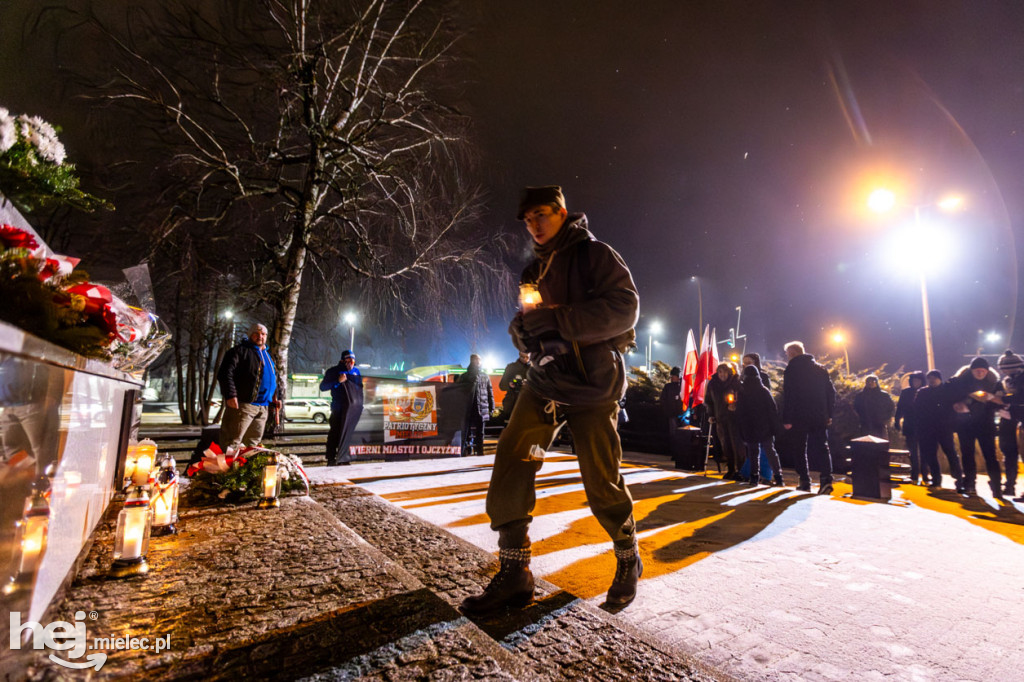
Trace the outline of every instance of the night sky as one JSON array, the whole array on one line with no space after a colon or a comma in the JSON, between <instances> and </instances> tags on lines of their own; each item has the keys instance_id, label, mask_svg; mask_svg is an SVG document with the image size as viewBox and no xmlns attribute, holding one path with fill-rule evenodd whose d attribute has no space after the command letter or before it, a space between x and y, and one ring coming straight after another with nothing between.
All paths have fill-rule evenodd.
<instances>
[{"instance_id":1,"label":"night sky","mask_svg":"<svg viewBox=\"0 0 1024 682\"><path fill-rule=\"evenodd\" d=\"M480 229L512 232L522 239L524 264L528 255L525 231L513 218L521 185L562 184L571 210L587 212L593 232L620 252L633 271L641 296L640 340L655 318L666 327L653 357L679 365L686 329L698 325L698 297L691 275L701 278L704 318L723 340L742 306L741 332L748 335L747 349L779 359L783 342L801 338L815 355L840 352L826 342L831 329L846 331L853 367L925 368L918 263L926 262L938 368L950 373L980 344L978 329L1003 335L987 352L1002 351L1019 315L1016 234L1024 223L1024 41L1023 2L620 2L585 0L463 2L462 22L472 30L462 45L471 60L452 76L465 81L460 107L473 117L483 183L489 192L488 216ZM61 107L52 86L33 79L35 66L8 40L0 48L0 105L56 119ZM505 363L515 354L504 331L515 302L493 319L483 340L452 339L436 362L463 362L471 347ZM862 209L873 182L896 189L901 206L883 218ZM914 204L931 236L926 247L898 247L892 242L914 222ZM31 3L15 0L0 12L0 30L10 38L12 22ZM934 205L951 190L965 197L965 209L947 216ZM922 256L935 244L948 242L948 258ZM66 141L73 156L75 133L68 130ZM1023 335L1009 341L1024 351Z\"/></svg>"},{"instance_id":2,"label":"night sky","mask_svg":"<svg viewBox=\"0 0 1024 682\"><path fill-rule=\"evenodd\" d=\"M747 349L780 358L782 343L799 337L814 354L832 351L825 333L838 326L846 330L853 367L923 368L925 358L920 289L913 252L901 253L891 240L914 222L912 204L933 203L952 190L966 198L964 210L949 216L931 207L921 207L922 223L936 221L955 247L946 263L932 258L927 271L938 367L951 372L979 344L978 329L996 330L1004 337L985 352L1003 350L1018 306L1014 232L1021 228L1024 106L1024 4L1011 2L684 3L542 2L488 3L470 43L477 71L467 93L487 163L495 221L514 231L517 188L525 184L563 184L570 210L586 211L596 235L614 246L630 265L641 294L640 339L654 318L667 328L654 358L679 363L685 331L698 323L697 288L689 276L700 276L705 321L717 326L720 341L736 323L736 306L742 306L741 333L748 334ZM862 209L872 177L899 188L904 207L883 219Z\"/></svg>"}]
</instances>

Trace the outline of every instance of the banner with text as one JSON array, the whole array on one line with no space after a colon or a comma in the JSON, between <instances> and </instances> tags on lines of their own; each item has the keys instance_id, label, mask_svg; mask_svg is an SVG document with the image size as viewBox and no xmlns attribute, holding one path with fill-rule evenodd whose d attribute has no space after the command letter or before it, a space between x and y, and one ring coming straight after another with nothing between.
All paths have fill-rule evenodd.
<instances>
[{"instance_id":1,"label":"banner with text","mask_svg":"<svg viewBox=\"0 0 1024 682\"><path fill-rule=\"evenodd\" d=\"M383 401L384 411L384 439L385 443L401 440L436 437L438 433L437 404L434 386L421 386L398 387L385 396Z\"/></svg>"}]
</instances>

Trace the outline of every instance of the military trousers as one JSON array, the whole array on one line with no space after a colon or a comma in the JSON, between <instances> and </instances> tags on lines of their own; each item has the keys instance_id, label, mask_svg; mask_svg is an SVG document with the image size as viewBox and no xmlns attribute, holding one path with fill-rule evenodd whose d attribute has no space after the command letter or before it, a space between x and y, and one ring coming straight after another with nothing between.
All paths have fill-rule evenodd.
<instances>
[{"instance_id":1,"label":"military trousers","mask_svg":"<svg viewBox=\"0 0 1024 682\"><path fill-rule=\"evenodd\" d=\"M493 529L499 531L499 547L512 549L529 547L528 529L536 503L535 478L542 463L528 460L532 445L547 450L563 424L571 428L583 485L591 511L618 548L627 549L635 545L635 524L632 513L632 499L620 471L622 451L617 429L618 403L612 400L598 405L575 406L555 405L535 394L527 384L521 391L507 425L500 436L486 500L486 509Z\"/></svg>"}]
</instances>

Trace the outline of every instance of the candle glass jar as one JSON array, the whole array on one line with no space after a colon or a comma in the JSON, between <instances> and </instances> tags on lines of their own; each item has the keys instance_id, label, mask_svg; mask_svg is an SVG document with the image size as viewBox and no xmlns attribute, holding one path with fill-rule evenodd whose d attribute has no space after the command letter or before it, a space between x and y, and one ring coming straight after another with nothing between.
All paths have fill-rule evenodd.
<instances>
[{"instance_id":1,"label":"candle glass jar","mask_svg":"<svg viewBox=\"0 0 1024 682\"><path fill-rule=\"evenodd\" d=\"M130 493L118 517L115 539L114 559L110 574L112 577L119 578L147 573L149 568L146 558L148 551L152 522L152 511L149 505L149 496L145 489L139 486Z\"/></svg>"},{"instance_id":2,"label":"candle glass jar","mask_svg":"<svg viewBox=\"0 0 1024 682\"><path fill-rule=\"evenodd\" d=\"M150 506L153 512L152 535L163 535L172 534L177 532L176 524L178 520L178 507L180 487L175 460L169 455L165 455L161 462L161 466L155 478L153 486L153 495Z\"/></svg>"},{"instance_id":3,"label":"candle glass jar","mask_svg":"<svg viewBox=\"0 0 1024 682\"><path fill-rule=\"evenodd\" d=\"M520 308L523 313L533 310L539 306L542 302L540 291L536 284L530 283L522 283L519 287L520 291L519 298Z\"/></svg>"},{"instance_id":4,"label":"candle glass jar","mask_svg":"<svg viewBox=\"0 0 1024 682\"><path fill-rule=\"evenodd\" d=\"M3 590L5 594L10 594L31 588L46 551L48 536L48 525L50 510L47 494L50 488L49 478L45 475L39 477L33 485L31 496L26 501L23 516L17 523L18 570Z\"/></svg>"},{"instance_id":5,"label":"candle glass jar","mask_svg":"<svg viewBox=\"0 0 1024 682\"><path fill-rule=\"evenodd\" d=\"M278 466L276 458L269 462L264 468L262 482L262 496L258 504L258 508L275 508L280 506L279 496L281 488L281 479L279 475Z\"/></svg>"}]
</instances>

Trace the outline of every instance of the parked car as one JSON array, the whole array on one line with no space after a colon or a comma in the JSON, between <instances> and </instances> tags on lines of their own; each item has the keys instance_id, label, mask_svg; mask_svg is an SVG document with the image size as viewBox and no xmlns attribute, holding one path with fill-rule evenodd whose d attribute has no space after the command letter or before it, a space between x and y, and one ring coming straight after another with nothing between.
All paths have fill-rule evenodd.
<instances>
[{"instance_id":1,"label":"parked car","mask_svg":"<svg viewBox=\"0 0 1024 682\"><path fill-rule=\"evenodd\" d=\"M141 424L180 424L181 421L177 402L142 402Z\"/></svg>"},{"instance_id":2,"label":"parked car","mask_svg":"<svg viewBox=\"0 0 1024 682\"><path fill-rule=\"evenodd\" d=\"M284 417L286 421L305 420L312 420L319 424L326 423L330 415L330 402L325 400L317 399L288 399L284 401Z\"/></svg>"}]
</instances>

